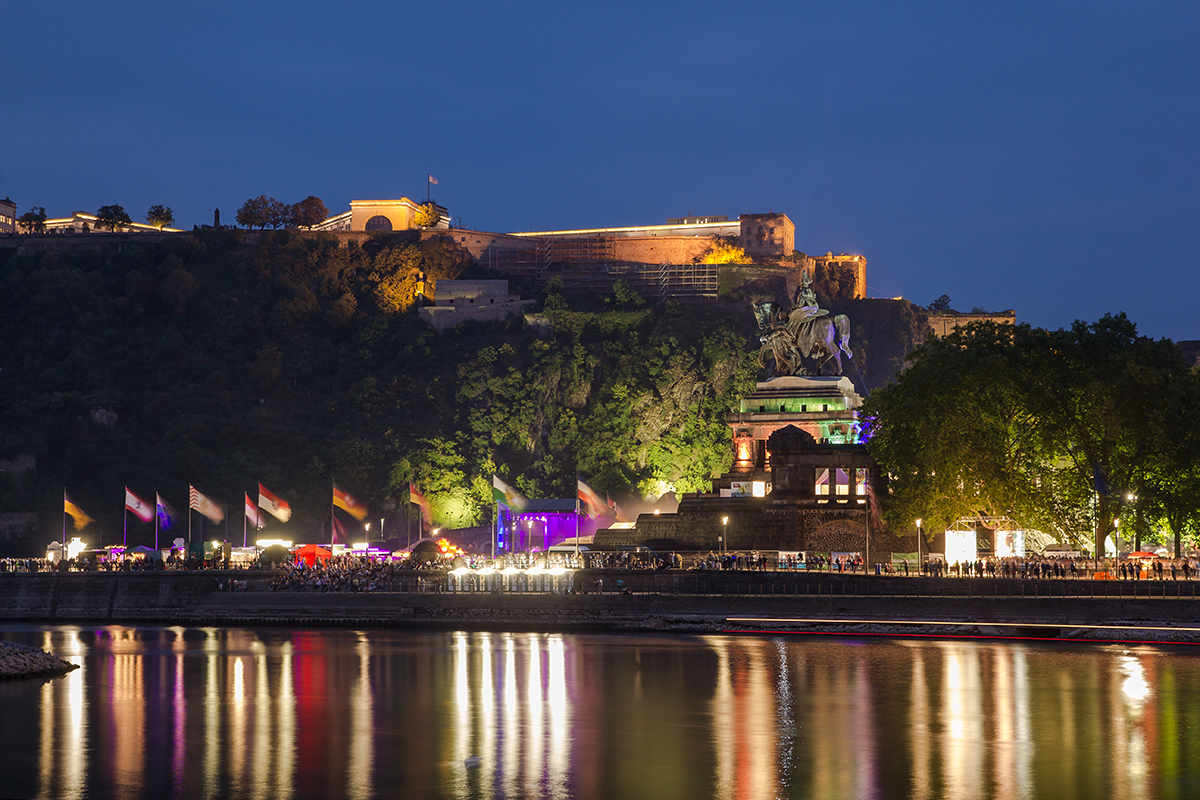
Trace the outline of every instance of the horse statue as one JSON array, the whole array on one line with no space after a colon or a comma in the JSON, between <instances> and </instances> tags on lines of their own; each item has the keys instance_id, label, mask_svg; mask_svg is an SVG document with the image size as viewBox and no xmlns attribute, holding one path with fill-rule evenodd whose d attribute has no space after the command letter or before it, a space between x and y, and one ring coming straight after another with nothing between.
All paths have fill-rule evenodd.
<instances>
[{"instance_id":1,"label":"horse statue","mask_svg":"<svg viewBox=\"0 0 1200 800\"><path fill-rule=\"evenodd\" d=\"M814 375L820 375L828 361L834 360L836 376L842 374L841 354L854 358L849 346L850 328L848 316L841 314L829 318L826 311L806 306L796 308L786 315L772 302L751 303L759 326L759 336L762 347L759 352L759 365L765 367L765 358L768 351L773 355L776 376L809 374L802 361L805 357L816 361Z\"/></svg>"}]
</instances>

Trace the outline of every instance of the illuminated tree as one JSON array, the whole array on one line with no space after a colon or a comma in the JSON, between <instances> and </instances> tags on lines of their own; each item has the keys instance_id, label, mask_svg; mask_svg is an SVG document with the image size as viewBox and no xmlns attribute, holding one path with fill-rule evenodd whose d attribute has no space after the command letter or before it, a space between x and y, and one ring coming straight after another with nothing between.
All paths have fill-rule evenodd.
<instances>
[{"instance_id":1,"label":"illuminated tree","mask_svg":"<svg viewBox=\"0 0 1200 800\"><path fill-rule=\"evenodd\" d=\"M414 224L420 228L433 228L439 223L441 216L434 203L426 203L419 206L414 216Z\"/></svg>"},{"instance_id":2,"label":"illuminated tree","mask_svg":"<svg viewBox=\"0 0 1200 800\"><path fill-rule=\"evenodd\" d=\"M1133 324L1122 315L1051 332L1019 326L978 323L958 329L942 339L929 338L916 350L894 384L875 390L866 404L870 450L892 479L887 514L892 525L907 530L916 518L926 519L931 533L964 516L1012 516L1024 525L1099 550L1131 497L1165 508L1188 492L1178 486L1179 465L1188 461L1185 431L1200 423L1200 390L1179 349L1170 341L1139 337Z\"/></svg>"},{"instance_id":3,"label":"illuminated tree","mask_svg":"<svg viewBox=\"0 0 1200 800\"><path fill-rule=\"evenodd\" d=\"M172 225L174 222L173 212L170 208L160 205L155 205L150 207L146 215L146 219L147 223L159 229Z\"/></svg>"},{"instance_id":4,"label":"illuminated tree","mask_svg":"<svg viewBox=\"0 0 1200 800\"><path fill-rule=\"evenodd\" d=\"M711 248L702 256L701 263L710 264L745 264L751 261L744 249L727 238L715 237Z\"/></svg>"},{"instance_id":5,"label":"illuminated tree","mask_svg":"<svg viewBox=\"0 0 1200 800\"><path fill-rule=\"evenodd\" d=\"M124 227L132 224L132 220L122 206L118 205L110 205L100 207L96 214L97 220L97 227L111 231L115 231L117 227Z\"/></svg>"}]
</instances>

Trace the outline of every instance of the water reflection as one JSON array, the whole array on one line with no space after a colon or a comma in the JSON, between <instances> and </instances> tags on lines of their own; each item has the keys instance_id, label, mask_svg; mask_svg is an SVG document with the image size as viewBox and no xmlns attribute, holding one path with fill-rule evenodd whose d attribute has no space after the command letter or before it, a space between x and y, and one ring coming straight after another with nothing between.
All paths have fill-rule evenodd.
<instances>
[{"instance_id":1,"label":"water reflection","mask_svg":"<svg viewBox=\"0 0 1200 800\"><path fill-rule=\"evenodd\" d=\"M965 641L871 641L752 637L571 636L529 633L421 633L158 628L9 628L0 635L52 650L82 666L61 680L0 685L6 719L29 720L25 727L0 726L0 773L27 797L469 797L864 798L1200 797L1200 661L1188 652L1151 648L1064 647Z\"/></svg>"}]
</instances>

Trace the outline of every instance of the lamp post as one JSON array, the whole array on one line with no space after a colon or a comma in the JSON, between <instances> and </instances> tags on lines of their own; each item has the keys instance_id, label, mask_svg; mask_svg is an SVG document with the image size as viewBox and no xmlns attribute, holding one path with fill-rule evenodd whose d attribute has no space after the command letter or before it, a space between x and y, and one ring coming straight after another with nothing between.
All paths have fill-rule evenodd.
<instances>
[{"instance_id":1,"label":"lamp post","mask_svg":"<svg viewBox=\"0 0 1200 800\"><path fill-rule=\"evenodd\" d=\"M728 516L723 516L722 519L723 530L723 534L721 538L722 544L722 551L723 553L727 551L727 530Z\"/></svg>"},{"instance_id":2,"label":"lamp post","mask_svg":"<svg viewBox=\"0 0 1200 800\"><path fill-rule=\"evenodd\" d=\"M923 562L921 560L921 541L922 537L921 533L922 519L918 518L916 521L917 533L918 531L917 542L918 570L919 574L924 574Z\"/></svg>"}]
</instances>

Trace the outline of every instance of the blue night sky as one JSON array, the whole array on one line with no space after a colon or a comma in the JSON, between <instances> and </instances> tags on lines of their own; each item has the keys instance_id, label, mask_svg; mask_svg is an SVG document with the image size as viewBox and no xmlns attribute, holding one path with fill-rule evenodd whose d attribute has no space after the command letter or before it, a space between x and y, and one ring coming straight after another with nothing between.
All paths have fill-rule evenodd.
<instances>
[{"instance_id":1,"label":"blue night sky","mask_svg":"<svg viewBox=\"0 0 1200 800\"><path fill-rule=\"evenodd\" d=\"M465 227L503 231L661 223L680 215L784 211L796 222L796 248L811 253L851 251L867 256L870 296L903 296L925 305L945 292L955 308L1015 309L1020 320L1052 328L1125 310L1146 335L1200 339L1195 315L1200 173L1200 3L540 3L69 2L0 0L4 44L0 90L0 195L56 216L118 202L138 221L152 203L171 206L179 227L211 222L214 206L228 223L245 199L265 193L290 203L316 193L335 214L357 198L425 197L427 172L439 179L433 196Z\"/></svg>"}]
</instances>

